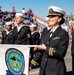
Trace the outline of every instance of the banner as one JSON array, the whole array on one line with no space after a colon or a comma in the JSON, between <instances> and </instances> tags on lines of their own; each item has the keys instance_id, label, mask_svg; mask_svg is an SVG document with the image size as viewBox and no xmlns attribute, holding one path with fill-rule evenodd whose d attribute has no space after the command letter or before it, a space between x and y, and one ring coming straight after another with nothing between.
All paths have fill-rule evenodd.
<instances>
[{"instance_id":1,"label":"banner","mask_svg":"<svg viewBox=\"0 0 74 75\"><path fill-rule=\"evenodd\" d=\"M35 46L25 45L0 45L0 75L28 75L29 63L29 55L30 47L34 47ZM9 74L10 73L12 74Z\"/></svg>"}]
</instances>

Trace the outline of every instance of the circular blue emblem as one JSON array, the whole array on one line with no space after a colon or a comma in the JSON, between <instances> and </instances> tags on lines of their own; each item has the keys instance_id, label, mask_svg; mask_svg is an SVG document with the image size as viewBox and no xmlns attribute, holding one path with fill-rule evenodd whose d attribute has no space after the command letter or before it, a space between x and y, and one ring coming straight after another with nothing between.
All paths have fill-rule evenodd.
<instances>
[{"instance_id":1,"label":"circular blue emblem","mask_svg":"<svg viewBox=\"0 0 74 75\"><path fill-rule=\"evenodd\" d=\"M12 73L15 75L17 74L20 75L18 74L23 74L24 69L25 65L24 57L23 53L18 50L14 48L10 48L6 51L5 56L5 58L6 64L8 68L11 72Z\"/></svg>"}]
</instances>

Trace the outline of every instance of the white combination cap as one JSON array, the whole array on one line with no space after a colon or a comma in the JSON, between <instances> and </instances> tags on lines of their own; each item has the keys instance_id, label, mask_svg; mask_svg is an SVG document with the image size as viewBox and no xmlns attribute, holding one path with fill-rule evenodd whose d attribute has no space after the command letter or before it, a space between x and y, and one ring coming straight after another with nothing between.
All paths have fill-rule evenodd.
<instances>
[{"instance_id":1,"label":"white combination cap","mask_svg":"<svg viewBox=\"0 0 74 75\"><path fill-rule=\"evenodd\" d=\"M62 9L58 7L54 6L50 6L48 9L49 13L48 11L48 16L52 15L65 16L66 14L66 12Z\"/></svg>"},{"instance_id":2,"label":"white combination cap","mask_svg":"<svg viewBox=\"0 0 74 75\"><path fill-rule=\"evenodd\" d=\"M24 16L24 14L22 13L16 13L15 16L25 17Z\"/></svg>"},{"instance_id":3,"label":"white combination cap","mask_svg":"<svg viewBox=\"0 0 74 75\"><path fill-rule=\"evenodd\" d=\"M14 23L12 22L7 22L4 24L8 25L12 25Z\"/></svg>"},{"instance_id":4,"label":"white combination cap","mask_svg":"<svg viewBox=\"0 0 74 75\"><path fill-rule=\"evenodd\" d=\"M31 24L29 27L31 28L36 27L38 26L34 24Z\"/></svg>"}]
</instances>

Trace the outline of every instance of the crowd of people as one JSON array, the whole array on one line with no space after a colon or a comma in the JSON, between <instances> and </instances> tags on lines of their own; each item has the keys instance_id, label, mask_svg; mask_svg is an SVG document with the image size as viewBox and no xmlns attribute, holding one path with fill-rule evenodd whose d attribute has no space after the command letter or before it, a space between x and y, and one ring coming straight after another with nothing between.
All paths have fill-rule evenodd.
<instances>
[{"instance_id":1,"label":"crowd of people","mask_svg":"<svg viewBox=\"0 0 74 75\"><path fill-rule=\"evenodd\" d=\"M14 44L29 45L39 45L40 43L40 32L39 34L37 27L38 29L38 24L35 18L33 18L33 14L31 9L27 12L23 11L22 13L9 13L7 12L4 14L1 12L0 16L1 15L0 19L1 19L0 25L2 26L0 30L1 31L0 36L0 44ZM35 48L31 48L30 51L30 57L29 55L30 63L29 63L31 67L31 64L32 66L31 61L35 55L36 53L37 52L33 50L35 50Z\"/></svg>"},{"instance_id":2,"label":"crowd of people","mask_svg":"<svg viewBox=\"0 0 74 75\"><path fill-rule=\"evenodd\" d=\"M1 32L2 36L1 37L0 43L3 44L13 44L30 45L38 45L38 46L34 48L35 47L30 48L30 53L29 60L30 58L29 66L29 70L33 69L37 66L40 65L40 70L39 75L66 75L66 67L64 59L65 56L68 48L69 42L69 35L67 31L66 33L66 29L65 31L61 26L65 21L64 17L66 13L65 12L64 10L58 7L54 6L51 6L47 9L49 9L47 17L48 17L48 20L46 21L47 25L43 30L43 32L42 32L40 36L40 34L37 30L38 25L35 18L34 20L33 18L33 14L31 8L27 13L23 7L23 9L22 13L13 13L9 14L7 11L4 15L0 15L0 24L4 26L1 26L6 28L4 30L2 27ZM74 51L74 40L72 42L72 51ZM72 52L73 64L74 62L74 52ZM72 75L74 75L74 63L73 66L73 70ZM74 39L73 37L74 37L74 31L72 34L72 39Z\"/></svg>"},{"instance_id":3,"label":"crowd of people","mask_svg":"<svg viewBox=\"0 0 74 75\"><path fill-rule=\"evenodd\" d=\"M0 39L1 41L2 33L2 32L6 30L6 26L7 24L5 23L10 22L12 22L11 26L12 25L11 29L12 27L12 29L16 26L15 17L16 12L6 12L8 11L4 12L3 13L0 9ZM24 21L23 22L24 24L29 26L30 25L33 23L33 24L38 25L38 24L35 18L33 18L33 13L31 9L29 9L26 13L25 8L23 8L22 13L23 13ZM1 43L1 42L0 41L0 43Z\"/></svg>"}]
</instances>

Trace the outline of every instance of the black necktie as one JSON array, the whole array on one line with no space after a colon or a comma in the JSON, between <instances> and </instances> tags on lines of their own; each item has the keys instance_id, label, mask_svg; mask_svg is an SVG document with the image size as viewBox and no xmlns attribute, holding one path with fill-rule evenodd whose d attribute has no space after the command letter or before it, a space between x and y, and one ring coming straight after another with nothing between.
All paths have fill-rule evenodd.
<instances>
[{"instance_id":1,"label":"black necktie","mask_svg":"<svg viewBox=\"0 0 74 75\"><path fill-rule=\"evenodd\" d=\"M52 37L53 33L53 31L50 31L50 37Z\"/></svg>"}]
</instances>

